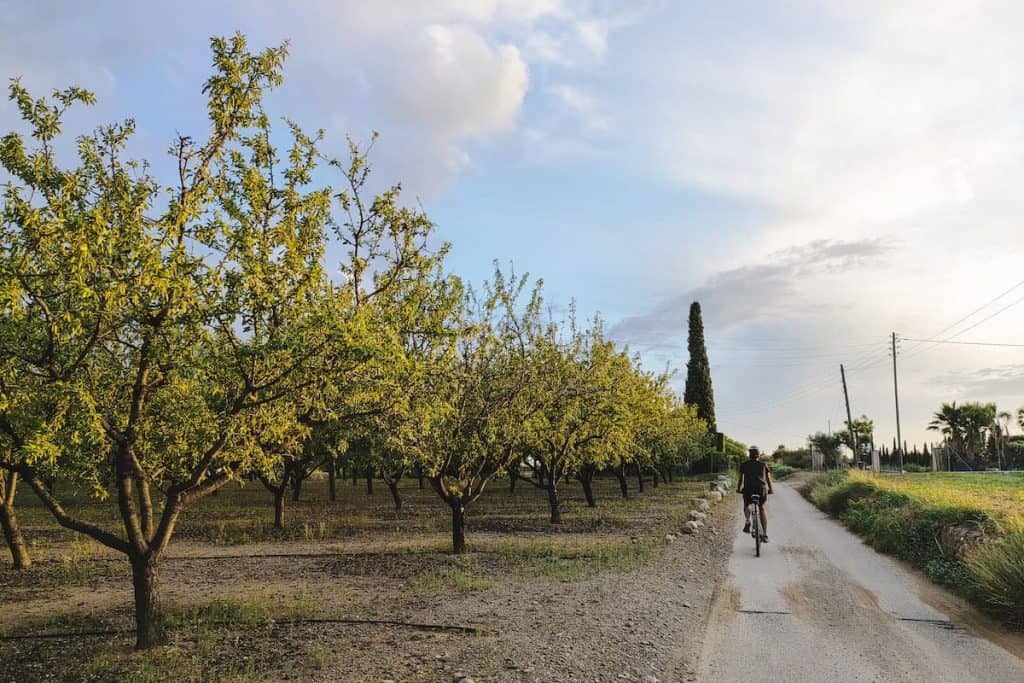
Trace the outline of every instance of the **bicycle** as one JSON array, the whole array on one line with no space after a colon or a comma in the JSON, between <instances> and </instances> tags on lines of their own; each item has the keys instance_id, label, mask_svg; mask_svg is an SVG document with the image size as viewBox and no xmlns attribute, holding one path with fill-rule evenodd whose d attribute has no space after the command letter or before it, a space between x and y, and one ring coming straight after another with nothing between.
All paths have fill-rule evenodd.
<instances>
[{"instance_id":1,"label":"bicycle","mask_svg":"<svg viewBox=\"0 0 1024 683\"><path fill-rule=\"evenodd\" d=\"M751 533L755 540L755 556L760 558L760 551L762 535L761 531L760 510L760 495L755 494L751 496Z\"/></svg>"}]
</instances>

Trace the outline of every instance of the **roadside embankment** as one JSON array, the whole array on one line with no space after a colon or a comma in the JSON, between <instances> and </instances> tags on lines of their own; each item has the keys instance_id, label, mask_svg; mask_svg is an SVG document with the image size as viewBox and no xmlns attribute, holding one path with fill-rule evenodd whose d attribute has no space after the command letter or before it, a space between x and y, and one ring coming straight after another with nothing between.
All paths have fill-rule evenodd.
<instances>
[{"instance_id":1,"label":"roadside embankment","mask_svg":"<svg viewBox=\"0 0 1024 683\"><path fill-rule=\"evenodd\" d=\"M1024 496L1024 476L939 473L914 475L880 475L854 471L829 473L809 479L803 490L804 495L819 508L841 521L878 551L893 555L922 570L932 581L953 588L1013 628L1024 629L1024 529L1020 509Z\"/></svg>"}]
</instances>

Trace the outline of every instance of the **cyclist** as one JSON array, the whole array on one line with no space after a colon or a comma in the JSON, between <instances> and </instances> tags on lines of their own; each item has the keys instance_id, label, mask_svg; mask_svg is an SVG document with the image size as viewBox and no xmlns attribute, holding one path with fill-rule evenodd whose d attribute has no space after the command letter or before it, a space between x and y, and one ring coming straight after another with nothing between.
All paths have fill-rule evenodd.
<instances>
[{"instance_id":1,"label":"cyclist","mask_svg":"<svg viewBox=\"0 0 1024 683\"><path fill-rule=\"evenodd\" d=\"M750 533L751 498L754 494L760 496L760 517L762 536L761 541L767 544L767 518L765 505L768 494L773 493L770 471L766 465L760 461L760 452L758 446L750 446L748 450L749 460L741 464L737 493L742 493L745 519L743 533Z\"/></svg>"}]
</instances>

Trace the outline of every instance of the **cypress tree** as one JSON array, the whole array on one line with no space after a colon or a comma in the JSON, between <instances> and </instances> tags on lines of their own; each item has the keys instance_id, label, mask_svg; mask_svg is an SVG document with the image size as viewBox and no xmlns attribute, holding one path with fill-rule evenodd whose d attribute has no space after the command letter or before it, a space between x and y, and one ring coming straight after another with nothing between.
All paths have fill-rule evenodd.
<instances>
[{"instance_id":1,"label":"cypress tree","mask_svg":"<svg viewBox=\"0 0 1024 683\"><path fill-rule=\"evenodd\" d=\"M688 339L689 361L687 365L687 374L684 397L685 403L696 405L698 416L708 423L709 431L713 433L717 431L710 369L705 344L700 303L695 301L691 305L689 313L689 335Z\"/></svg>"}]
</instances>

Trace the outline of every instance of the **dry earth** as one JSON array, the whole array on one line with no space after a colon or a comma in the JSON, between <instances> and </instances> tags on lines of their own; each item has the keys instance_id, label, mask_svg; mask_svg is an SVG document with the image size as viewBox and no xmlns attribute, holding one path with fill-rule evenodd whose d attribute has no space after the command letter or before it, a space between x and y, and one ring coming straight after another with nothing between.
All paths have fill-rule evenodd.
<instances>
[{"instance_id":1,"label":"dry earth","mask_svg":"<svg viewBox=\"0 0 1024 683\"><path fill-rule=\"evenodd\" d=\"M448 681L462 673L478 681L614 681L693 680L713 588L723 578L737 523L735 505L718 505L700 534L666 540L666 532L679 532L693 494L706 484L661 486L635 502L612 501L610 487L604 492L615 511L597 519L570 497L566 515L579 514L581 531L596 526L601 533L555 533L534 531L514 515L477 517L479 527L501 527L501 532L469 530L473 554L456 558L444 552L447 535L427 527L410 534L411 520L382 538L376 533L306 541L268 541L229 546L186 540L175 545L163 568L163 601L179 620L169 647L145 656L130 652L130 599L123 562L93 548L86 558L68 563L64 540L39 549L39 568L29 577L0 569L0 631L17 639L0 640L0 681L107 680L114 673L123 680L339 680ZM20 638L25 635L76 633L101 630L99 635Z\"/></svg>"}]
</instances>

